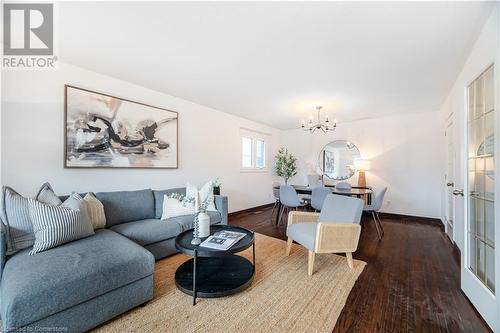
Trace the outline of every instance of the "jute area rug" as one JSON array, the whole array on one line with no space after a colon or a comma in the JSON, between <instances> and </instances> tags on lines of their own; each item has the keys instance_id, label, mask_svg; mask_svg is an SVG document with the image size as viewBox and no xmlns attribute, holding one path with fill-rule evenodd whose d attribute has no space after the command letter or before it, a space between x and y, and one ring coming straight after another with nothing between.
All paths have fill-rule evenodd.
<instances>
[{"instance_id":1,"label":"jute area rug","mask_svg":"<svg viewBox=\"0 0 500 333\"><path fill-rule=\"evenodd\" d=\"M199 297L196 305L192 306L192 298L177 289L174 280L174 273L178 266L190 257L180 254L156 262L155 274L155 297L145 306L134 309L97 328L96 332L279 332L332 332L341 311L354 284L366 265L363 261L354 260L354 269L349 269L345 257L329 254L316 255L315 270L312 276L307 276L307 250L294 243L290 257L285 256L286 242L256 233L256 271L252 285L243 292L226 297L205 299ZM241 254L251 259L251 248Z\"/></svg>"}]
</instances>

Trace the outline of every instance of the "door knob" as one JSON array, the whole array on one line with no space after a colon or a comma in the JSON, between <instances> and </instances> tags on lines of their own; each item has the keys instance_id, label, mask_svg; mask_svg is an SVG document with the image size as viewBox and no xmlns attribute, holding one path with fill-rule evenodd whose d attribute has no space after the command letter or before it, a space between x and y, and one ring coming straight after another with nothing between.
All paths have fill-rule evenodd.
<instances>
[{"instance_id":1,"label":"door knob","mask_svg":"<svg viewBox=\"0 0 500 333\"><path fill-rule=\"evenodd\" d=\"M457 195L464 196L464 191L462 190L455 190L452 192L454 194L452 195L459 196Z\"/></svg>"},{"instance_id":2,"label":"door knob","mask_svg":"<svg viewBox=\"0 0 500 333\"><path fill-rule=\"evenodd\" d=\"M450 182L445 185L448 187L454 187L454 183L452 182Z\"/></svg>"}]
</instances>

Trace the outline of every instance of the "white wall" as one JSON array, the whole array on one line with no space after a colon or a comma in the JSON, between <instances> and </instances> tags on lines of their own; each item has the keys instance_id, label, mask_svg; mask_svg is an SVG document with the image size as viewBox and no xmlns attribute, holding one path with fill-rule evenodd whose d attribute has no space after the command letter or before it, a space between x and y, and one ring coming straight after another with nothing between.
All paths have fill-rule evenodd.
<instances>
[{"instance_id":1,"label":"white wall","mask_svg":"<svg viewBox=\"0 0 500 333\"><path fill-rule=\"evenodd\" d=\"M362 158L372 160L372 170L366 172L367 184L376 190L388 186L389 188L382 211L400 214L441 218L441 194L443 160L442 162L444 132L442 132L437 112L423 112L338 124L336 132L326 134L318 133L310 134L301 130L291 130L283 132L283 144L298 156L300 173L291 181L297 183L307 184L308 164L318 165L319 154L323 146L334 140L347 140L352 142L359 148ZM349 181L353 184L357 184L357 172Z\"/></svg>"},{"instance_id":2,"label":"white wall","mask_svg":"<svg viewBox=\"0 0 500 333\"><path fill-rule=\"evenodd\" d=\"M8 185L27 195L33 195L43 182L50 181L58 193L68 193L72 191L102 191L149 188L158 189L184 186L187 181L200 185L211 179L221 177L223 194L229 196L229 211L236 211L272 202L271 183L274 178L273 170L267 173L241 173L241 140L239 136L241 127L269 133L269 157L274 156L279 144L280 131L266 126L126 82L70 65L60 63L56 71L3 71L2 93L1 156L1 179L3 184ZM64 143L64 84L69 84L173 110L179 111L179 169L63 169Z\"/></svg>"},{"instance_id":3,"label":"white wall","mask_svg":"<svg viewBox=\"0 0 500 333\"><path fill-rule=\"evenodd\" d=\"M447 119L453 120L453 140L456 152L455 161L455 189L465 189L464 167L465 163L464 151L465 107L465 88L488 67L495 62L498 52L498 40L499 36L498 25L498 11L495 10L486 23L473 48L462 70L452 88L440 111L442 120L441 125L443 131L448 123ZM464 233L465 229L463 216L464 212L464 200L458 196L455 200L455 241L458 247L463 250L464 242ZM441 194L445 199L445 190L443 186ZM443 179L445 170L443 168ZM496 69L498 74L498 64Z\"/></svg>"}]
</instances>

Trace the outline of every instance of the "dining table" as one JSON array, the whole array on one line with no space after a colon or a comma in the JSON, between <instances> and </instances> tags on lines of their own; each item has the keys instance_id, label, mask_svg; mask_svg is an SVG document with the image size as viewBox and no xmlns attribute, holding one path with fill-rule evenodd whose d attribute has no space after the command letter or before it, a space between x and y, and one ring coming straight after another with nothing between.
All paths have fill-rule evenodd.
<instances>
[{"instance_id":1,"label":"dining table","mask_svg":"<svg viewBox=\"0 0 500 333\"><path fill-rule=\"evenodd\" d=\"M325 185L325 187L331 190L332 194L348 196L351 196L359 198L364 198L367 205L371 204L373 190L368 187L357 187L353 186L352 188L348 189L343 189L337 188L332 185ZM297 194L308 195L312 195L312 190L313 188L306 185L290 185L295 189ZM278 224L278 220L280 214L277 214L276 219L276 224ZM278 213L281 208L281 202L278 208ZM275 186L274 189L279 189L279 186Z\"/></svg>"}]
</instances>

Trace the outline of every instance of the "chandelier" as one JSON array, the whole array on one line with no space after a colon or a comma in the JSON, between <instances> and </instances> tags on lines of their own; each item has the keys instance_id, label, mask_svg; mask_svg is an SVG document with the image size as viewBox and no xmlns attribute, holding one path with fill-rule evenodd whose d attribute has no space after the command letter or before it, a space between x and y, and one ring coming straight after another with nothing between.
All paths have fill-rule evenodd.
<instances>
[{"instance_id":1,"label":"chandelier","mask_svg":"<svg viewBox=\"0 0 500 333\"><path fill-rule=\"evenodd\" d=\"M332 124L329 121L328 115L326 115L326 119L324 123L321 122L320 114L322 107L323 106L318 106L316 107L317 113L317 123L313 125L313 121L311 116L306 126L305 120L302 120L302 124L301 126L304 131L308 131L313 134L316 129L321 129L323 133L326 133L330 131L334 131L336 129L337 125L336 120L334 120Z\"/></svg>"}]
</instances>

